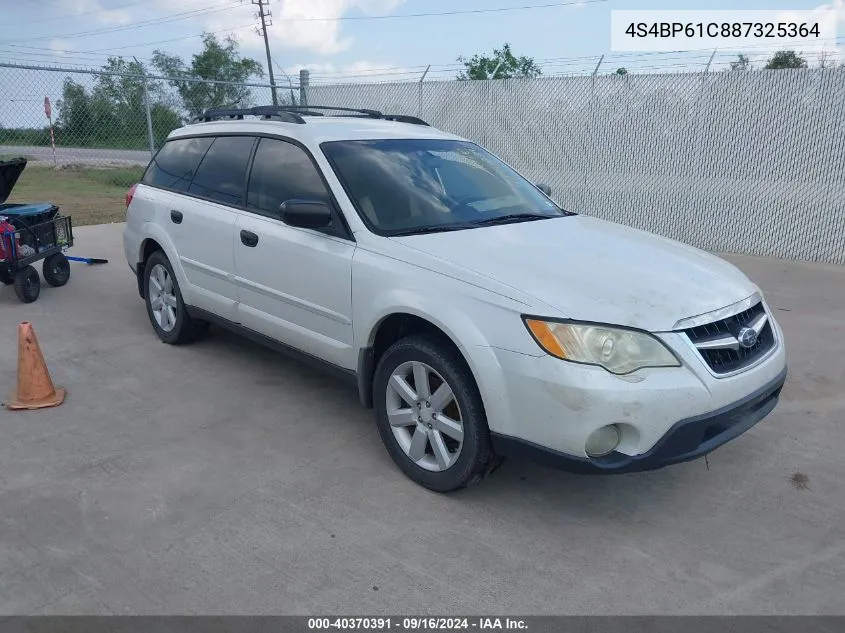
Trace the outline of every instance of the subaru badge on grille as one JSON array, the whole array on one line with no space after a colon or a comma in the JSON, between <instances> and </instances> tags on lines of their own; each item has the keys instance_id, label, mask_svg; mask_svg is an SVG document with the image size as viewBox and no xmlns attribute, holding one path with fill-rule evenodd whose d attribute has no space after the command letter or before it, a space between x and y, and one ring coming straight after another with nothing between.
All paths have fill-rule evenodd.
<instances>
[{"instance_id":1,"label":"subaru badge on grille","mask_svg":"<svg viewBox=\"0 0 845 633\"><path fill-rule=\"evenodd\" d=\"M756 344L758 337L758 333L752 327L743 327L738 334L737 339L740 346L747 349L752 347Z\"/></svg>"}]
</instances>

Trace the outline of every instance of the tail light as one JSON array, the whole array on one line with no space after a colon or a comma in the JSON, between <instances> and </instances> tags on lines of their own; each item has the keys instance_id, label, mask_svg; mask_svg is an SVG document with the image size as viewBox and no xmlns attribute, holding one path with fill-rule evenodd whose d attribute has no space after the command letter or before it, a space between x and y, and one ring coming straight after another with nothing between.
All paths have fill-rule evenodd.
<instances>
[{"instance_id":1,"label":"tail light","mask_svg":"<svg viewBox=\"0 0 845 633\"><path fill-rule=\"evenodd\" d=\"M133 198L137 185L138 184L134 184L127 192L125 198L125 205L127 210Z\"/></svg>"}]
</instances>

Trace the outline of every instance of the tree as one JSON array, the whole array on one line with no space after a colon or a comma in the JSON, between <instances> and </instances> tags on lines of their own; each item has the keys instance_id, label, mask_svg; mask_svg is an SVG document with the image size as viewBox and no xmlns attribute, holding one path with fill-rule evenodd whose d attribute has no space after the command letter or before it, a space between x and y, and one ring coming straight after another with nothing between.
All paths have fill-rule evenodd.
<instances>
[{"instance_id":1,"label":"tree","mask_svg":"<svg viewBox=\"0 0 845 633\"><path fill-rule=\"evenodd\" d=\"M93 146L147 148L149 142L147 125L145 87L146 68L139 62L110 57L102 69L105 74L99 74L91 91L69 78L64 81L62 95L58 103L58 131L67 142L83 146ZM161 82L146 79L146 83L154 140L159 144L172 129L179 126L181 122L178 112L167 105Z\"/></svg>"},{"instance_id":2,"label":"tree","mask_svg":"<svg viewBox=\"0 0 845 633\"><path fill-rule=\"evenodd\" d=\"M618 67L614 74L622 76L628 75L628 73L627 69L623 67Z\"/></svg>"},{"instance_id":3,"label":"tree","mask_svg":"<svg viewBox=\"0 0 845 633\"><path fill-rule=\"evenodd\" d=\"M748 56L742 54L738 54L737 60L730 63L730 71L748 71L753 70L753 66Z\"/></svg>"},{"instance_id":4,"label":"tree","mask_svg":"<svg viewBox=\"0 0 845 633\"><path fill-rule=\"evenodd\" d=\"M533 78L540 76L542 71L532 58L526 56L514 57L509 43L505 43L501 49L494 49L492 57L477 54L468 60L462 56L456 60L464 65L465 70L460 72L457 77L458 80L473 80L504 79L516 77Z\"/></svg>"},{"instance_id":5,"label":"tree","mask_svg":"<svg viewBox=\"0 0 845 633\"><path fill-rule=\"evenodd\" d=\"M221 41L213 34L207 32L203 37L203 51L193 56L189 67L179 55L171 55L157 49L153 52L152 63L162 75L174 78L168 82L176 89L180 96L184 108L192 118L199 115L207 108L216 107L246 105L251 98L251 89L241 84L253 77L263 77L264 73L261 63L249 58L241 58L238 40L230 35ZM224 84L193 81L186 81L186 79L196 79L230 82Z\"/></svg>"},{"instance_id":6,"label":"tree","mask_svg":"<svg viewBox=\"0 0 845 633\"><path fill-rule=\"evenodd\" d=\"M57 103L59 114L57 121L57 125L61 132L62 136L66 136L71 143L83 143L90 137L91 133L92 116L90 98L83 86L75 82L71 78L66 78L63 84L62 97Z\"/></svg>"},{"instance_id":7,"label":"tree","mask_svg":"<svg viewBox=\"0 0 845 633\"><path fill-rule=\"evenodd\" d=\"M829 50L823 49L818 55L818 67L822 69L829 68L836 68L836 56L834 52Z\"/></svg>"},{"instance_id":8,"label":"tree","mask_svg":"<svg viewBox=\"0 0 845 633\"><path fill-rule=\"evenodd\" d=\"M768 69L808 68L807 60L792 50L782 50L777 52L770 58L765 66Z\"/></svg>"}]
</instances>

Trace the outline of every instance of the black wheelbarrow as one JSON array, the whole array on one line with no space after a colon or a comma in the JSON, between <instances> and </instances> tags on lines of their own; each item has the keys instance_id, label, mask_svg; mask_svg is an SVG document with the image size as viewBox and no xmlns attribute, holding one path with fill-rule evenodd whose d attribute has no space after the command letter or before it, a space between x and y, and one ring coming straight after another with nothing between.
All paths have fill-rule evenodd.
<instances>
[{"instance_id":1,"label":"black wheelbarrow","mask_svg":"<svg viewBox=\"0 0 845 633\"><path fill-rule=\"evenodd\" d=\"M4 204L27 163L25 158L0 162L0 283L13 286L20 301L27 303L35 301L40 293L40 277L33 264L43 260L42 271L45 281L55 287L64 286L70 279L70 266L65 251L73 245L72 223L70 217L61 215L58 207L51 203L36 203Z\"/></svg>"}]
</instances>

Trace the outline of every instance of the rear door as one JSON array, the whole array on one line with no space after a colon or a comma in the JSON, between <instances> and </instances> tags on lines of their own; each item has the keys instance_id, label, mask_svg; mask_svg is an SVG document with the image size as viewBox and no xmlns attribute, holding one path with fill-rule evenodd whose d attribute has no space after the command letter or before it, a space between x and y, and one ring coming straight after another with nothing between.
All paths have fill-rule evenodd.
<instances>
[{"instance_id":1,"label":"rear door","mask_svg":"<svg viewBox=\"0 0 845 633\"><path fill-rule=\"evenodd\" d=\"M245 176L255 138L246 136L180 138L167 143L173 146L162 162L157 156L159 176L170 192L162 221L176 249L186 282L182 291L183 297L188 304L208 311L233 321L237 319L237 291L233 282L234 264L232 236L237 216L245 201Z\"/></svg>"},{"instance_id":2,"label":"rear door","mask_svg":"<svg viewBox=\"0 0 845 633\"><path fill-rule=\"evenodd\" d=\"M350 369L356 366L352 344L351 295L351 268L355 244L348 235L334 201L316 165L306 151L294 143L274 138L260 138L249 178L246 211L238 217L235 233L235 266L238 289L240 322L247 327L333 364ZM284 201L297 198L324 201L335 209L335 219L331 228L319 231L288 226L279 219L278 208Z\"/></svg>"}]
</instances>

